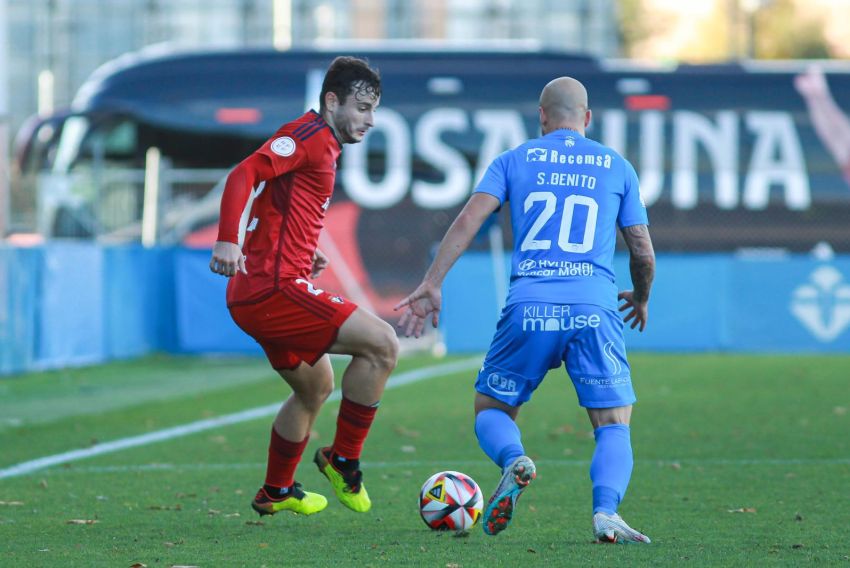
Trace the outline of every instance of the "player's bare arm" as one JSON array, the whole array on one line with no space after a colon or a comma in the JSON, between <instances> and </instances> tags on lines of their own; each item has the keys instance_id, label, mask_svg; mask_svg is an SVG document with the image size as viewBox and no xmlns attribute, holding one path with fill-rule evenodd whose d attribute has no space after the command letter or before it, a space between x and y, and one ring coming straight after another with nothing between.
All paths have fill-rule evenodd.
<instances>
[{"instance_id":1,"label":"player's bare arm","mask_svg":"<svg viewBox=\"0 0 850 568\"><path fill-rule=\"evenodd\" d=\"M813 125L821 141L842 169L846 169L850 163L850 119L838 105L833 96L823 71L818 65L812 65L806 72L795 77L794 86L804 99Z\"/></svg>"},{"instance_id":2,"label":"player's bare arm","mask_svg":"<svg viewBox=\"0 0 850 568\"><path fill-rule=\"evenodd\" d=\"M641 332L645 329L648 317L648 303L655 272L655 255L647 225L640 224L626 227L621 231L630 253L630 273L634 289L625 291L619 293L618 299L626 301L618 310L623 311L629 310L624 318L625 322L632 322L630 327L634 330L637 326Z\"/></svg>"},{"instance_id":3,"label":"player's bare arm","mask_svg":"<svg viewBox=\"0 0 850 568\"><path fill-rule=\"evenodd\" d=\"M470 199L454 221L441 242L437 255L425 275L422 282L413 293L396 305L394 309L407 308L399 321L399 327L405 330L405 335L419 337L424 329L425 321L430 314L434 328L438 326L441 307L441 287L445 276L457 260L466 250L486 219L497 210L500 204L499 200L490 194L476 193Z\"/></svg>"}]
</instances>

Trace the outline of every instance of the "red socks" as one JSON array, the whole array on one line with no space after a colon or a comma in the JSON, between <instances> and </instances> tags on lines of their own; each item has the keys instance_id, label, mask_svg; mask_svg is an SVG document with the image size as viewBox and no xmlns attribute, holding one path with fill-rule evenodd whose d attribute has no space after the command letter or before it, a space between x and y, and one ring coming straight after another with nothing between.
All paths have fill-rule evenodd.
<instances>
[{"instance_id":1,"label":"red socks","mask_svg":"<svg viewBox=\"0 0 850 568\"><path fill-rule=\"evenodd\" d=\"M279 488L288 488L294 483L294 473L308 442L309 435L299 442L292 442L281 437L272 426L271 439L268 454L266 485Z\"/></svg>"},{"instance_id":2,"label":"red socks","mask_svg":"<svg viewBox=\"0 0 850 568\"><path fill-rule=\"evenodd\" d=\"M337 423L337 428L332 448L334 455L350 460L358 460L361 454L363 445L377 411L377 406L364 406L343 398L340 407ZM290 487L294 481L294 473L308 442L309 435L299 442L290 441L281 437L272 426L265 485L280 488Z\"/></svg>"},{"instance_id":3,"label":"red socks","mask_svg":"<svg viewBox=\"0 0 850 568\"><path fill-rule=\"evenodd\" d=\"M359 460L363 445L377 411L377 406L365 406L343 398L341 402L337 422L337 428L332 448L332 453L349 460Z\"/></svg>"}]
</instances>

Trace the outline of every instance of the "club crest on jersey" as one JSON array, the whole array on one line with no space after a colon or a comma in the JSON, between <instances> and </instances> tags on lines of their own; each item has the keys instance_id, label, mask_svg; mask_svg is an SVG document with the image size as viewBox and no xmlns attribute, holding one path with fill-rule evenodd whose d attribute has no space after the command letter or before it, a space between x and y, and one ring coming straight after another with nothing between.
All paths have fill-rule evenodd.
<instances>
[{"instance_id":1,"label":"club crest on jersey","mask_svg":"<svg viewBox=\"0 0 850 568\"><path fill-rule=\"evenodd\" d=\"M526 162L545 162L548 153L546 149L542 148L527 148Z\"/></svg>"},{"instance_id":2,"label":"club crest on jersey","mask_svg":"<svg viewBox=\"0 0 850 568\"><path fill-rule=\"evenodd\" d=\"M291 156L295 151L296 145L293 139L287 136L283 136L272 141L270 148L276 154L283 157Z\"/></svg>"}]
</instances>

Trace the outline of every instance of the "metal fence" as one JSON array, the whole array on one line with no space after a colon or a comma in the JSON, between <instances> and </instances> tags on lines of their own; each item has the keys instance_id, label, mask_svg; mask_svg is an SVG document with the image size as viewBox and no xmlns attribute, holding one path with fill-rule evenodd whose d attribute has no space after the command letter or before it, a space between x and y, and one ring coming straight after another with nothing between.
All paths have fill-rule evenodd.
<instances>
[{"instance_id":1,"label":"metal fence","mask_svg":"<svg viewBox=\"0 0 850 568\"><path fill-rule=\"evenodd\" d=\"M76 170L69 174L42 173L22 179L14 194L18 203L16 223L19 228L27 228L47 236L77 238L94 238L102 240L120 242L141 240L146 205L155 211L153 220L154 238L157 242L176 239L176 229L184 234L190 232L196 224L217 217L220 192L209 191L227 175L228 169L175 169L164 158L156 173L140 169L104 169ZM146 204L146 188L148 192L156 190L155 203L149 196Z\"/></svg>"}]
</instances>

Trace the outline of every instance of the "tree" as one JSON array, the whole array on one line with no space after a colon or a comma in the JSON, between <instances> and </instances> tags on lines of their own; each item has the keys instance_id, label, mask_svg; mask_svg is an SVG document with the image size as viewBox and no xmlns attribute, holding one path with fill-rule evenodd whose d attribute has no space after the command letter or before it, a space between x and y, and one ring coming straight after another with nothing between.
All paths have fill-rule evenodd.
<instances>
[{"instance_id":1,"label":"tree","mask_svg":"<svg viewBox=\"0 0 850 568\"><path fill-rule=\"evenodd\" d=\"M805 3L801 5L793 0L771 0L753 14L754 56L761 59L802 59L829 58L832 54L824 33L823 15L812 15L810 6Z\"/></svg>"},{"instance_id":2,"label":"tree","mask_svg":"<svg viewBox=\"0 0 850 568\"><path fill-rule=\"evenodd\" d=\"M652 37L668 27L667 18L652 14L647 8L644 0L619 0L619 11L618 15L621 47L624 56L630 57L636 55L636 51L641 43Z\"/></svg>"}]
</instances>

